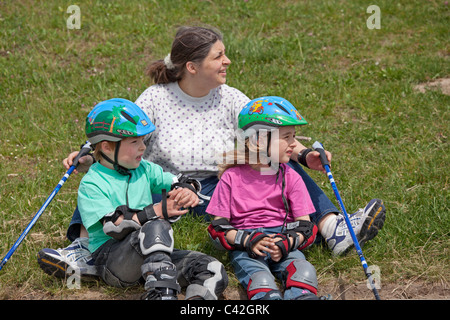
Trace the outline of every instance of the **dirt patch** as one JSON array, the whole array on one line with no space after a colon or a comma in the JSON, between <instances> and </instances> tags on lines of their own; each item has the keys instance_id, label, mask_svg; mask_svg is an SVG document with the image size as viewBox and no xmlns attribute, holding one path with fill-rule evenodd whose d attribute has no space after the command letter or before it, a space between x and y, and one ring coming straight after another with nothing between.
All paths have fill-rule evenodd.
<instances>
[{"instance_id":1,"label":"dirt patch","mask_svg":"<svg viewBox=\"0 0 450 320\"><path fill-rule=\"evenodd\" d=\"M450 299L450 289L447 283L426 283L417 281L401 284L390 283L386 284L383 283L378 291L382 300L446 300ZM331 295L332 300L375 300L373 293L366 285L366 282L352 283L344 283L336 280L319 286L318 296L322 296ZM82 290L78 292L74 292L74 296L67 299L79 299L83 300L100 299L124 299L129 300L139 299L143 292L139 287L129 292L113 297L102 293ZM228 287L224 293L222 299L227 300L247 300L246 293L242 287ZM180 293L179 300L184 299L184 295Z\"/></svg>"},{"instance_id":2,"label":"dirt patch","mask_svg":"<svg viewBox=\"0 0 450 320\"><path fill-rule=\"evenodd\" d=\"M28 288L10 288L9 293L4 294L1 298L3 300L139 300L144 291L142 287L137 287L123 290L117 289L112 289L99 282L93 287L82 285L81 289L65 290L58 293ZM430 283L419 281L410 281L405 283L382 283L381 287L378 291L382 300L450 300L450 289L447 283L443 281L440 283ZM345 283L341 280L336 279L323 284L319 284L318 296L324 296L331 295L332 300L375 300L374 296L371 290L367 288L365 281L354 283ZM229 287L225 291L221 299L226 300L247 300L246 293L242 287ZM179 294L179 299L184 300L184 294Z\"/></svg>"},{"instance_id":3,"label":"dirt patch","mask_svg":"<svg viewBox=\"0 0 450 320\"><path fill-rule=\"evenodd\" d=\"M428 90L440 90L443 94L448 95L450 95L450 78L442 78L440 79L436 79L432 81L424 83L419 84L414 87L414 89L422 93L424 93Z\"/></svg>"},{"instance_id":4,"label":"dirt patch","mask_svg":"<svg viewBox=\"0 0 450 320\"><path fill-rule=\"evenodd\" d=\"M432 283L410 282L412 283L398 284L391 283L382 285L378 292L381 300L446 300L450 298L450 289L447 284L436 283ZM331 294L334 300L375 300L374 295L372 291L367 288L366 282L350 284L344 284L336 282L327 284L321 286L321 290L319 290L319 294Z\"/></svg>"}]
</instances>

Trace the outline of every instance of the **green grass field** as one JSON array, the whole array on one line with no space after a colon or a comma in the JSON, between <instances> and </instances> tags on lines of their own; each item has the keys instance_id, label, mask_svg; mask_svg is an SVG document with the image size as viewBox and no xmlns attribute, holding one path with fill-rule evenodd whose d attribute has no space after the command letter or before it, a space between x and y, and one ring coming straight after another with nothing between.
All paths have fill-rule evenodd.
<instances>
[{"instance_id":1,"label":"green grass field","mask_svg":"<svg viewBox=\"0 0 450 320\"><path fill-rule=\"evenodd\" d=\"M424 1L242 1L173 1L28 1L0 1L0 242L0 257L4 256L64 174L62 160L84 142L84 117L97 102L114 97L122 97L133 101L151 84L145 74L146 67L153 60L162 58L168 53L177 27L183 25L212 25L223 32L228 57L232 60L227 82L250 96L279 95L291 101L310 124L297 134L321 141L333 154L332 170L347 210L353 212L374 197L383 199L387 210L386 223L380 234L363 248L368 263L379 267L383 286L392 283L404 288L414 283L448 288L449 246L449 176L445 167L449 160L449 142L450 98L438 89L419 92L413 88L419 84L450 77L449 40L450 11L448 3L442 0ZM45 247L57 248L69 245L65 233L76 204L76 192L81 175L72 175L10 260L0 272L0 299L71 299L75 294L64 281L43 274L36 261L36 252ZM348 284L365 282L365 277L355 252L335 259L326 248L319 245L308 250L307 257L317 268L320 285L338 279ZM185 249L199 250L218 257L227 266L231 280L230 287L239 287L225 254L214 251L208 239L206 223L187 217L175 225L176 246ZM99 281L86 283L76 292L100 293L108 298L122 297L127 290L112 289ZM366 22L371 15L365 9L375 3L381 10L381 29L368 29ZM72 4L80 6L80 29L68 29L66 23L71 15L66 9ZM312 176L336 204L327 176L311 171Z\"/></svg>"}]
</instances>

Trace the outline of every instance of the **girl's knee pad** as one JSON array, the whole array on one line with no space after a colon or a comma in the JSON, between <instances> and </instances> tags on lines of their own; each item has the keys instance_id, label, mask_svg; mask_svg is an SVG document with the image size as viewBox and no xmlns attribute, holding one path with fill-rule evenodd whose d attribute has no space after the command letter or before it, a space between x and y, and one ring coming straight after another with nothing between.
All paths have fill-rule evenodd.
<instances>
[{"instance_id":1,"label":"girl's knee pad","mask_svg":"<svg viewBox=\"0 0 450 320\"><path fill-rule=\"evenodd\" d=\"M285 271L283 275L284 282L286 289L293 287L303 288L308 290L317 295L318 282L315 268L312 264L305 260L296 259L289 264Z\"/></svg>"},{"instance_id":2,"label":"girl's knee pad","mask_svg":"<svg viewBox=\"0 0 450 320\"><path fill-rule=\"evenodd\" d=\"M247 291L248 298L251 299L257 294L262 292L265 293L260 299L265 300L282 300L282 296L280 291L279 291L274 278L272 274L266 271L258 271L251 275L250 280L248 284Z\"/></svg>"}]
</instances>

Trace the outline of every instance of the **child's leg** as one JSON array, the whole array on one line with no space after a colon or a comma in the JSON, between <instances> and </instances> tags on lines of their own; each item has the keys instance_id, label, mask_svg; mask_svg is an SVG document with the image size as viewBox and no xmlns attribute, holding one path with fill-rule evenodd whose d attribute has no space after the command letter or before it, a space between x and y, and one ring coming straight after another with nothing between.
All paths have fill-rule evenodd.
<instances>
[{"instance_id":1,"label":"child's leg","mask_svg":"<svg viewBox=\"0 0 450 320\"><path fill-rule=\"evenodd\" d=\"M140 230L134 231L121 241L110 240L93 254L96 264L99 268L100 275L107 284L117 287L126 287L139 284L142 277L146 280L145 287L148 291L147 298L165 298L176 299L176 294L179 290L179 286L176 280L177 274L175 265L171 261L170 257L173 247L173 241L170 224L164 220L159 219L148 222L142 226ZM163 288L173 290L173 292L165 292L161 293ZM158 292L154 292L156 288Z\"/></svg>"},{"instance_id":2,"label":"child's leg","mask_svg":"<svg viewBox=\"0 0 450 320\"><path fill-rule=\"evenodd\" d=\"M263 258L257 259L250 258L247 253L243 251L236 250L230 252L231 262L234 268L235 274L242 285L247 291L248 298L252 300L257 300L261 299L268 300L283 300L282 295L278 288L274 278L267 264Z\"/></svg>"},{"instance_id":3,"label":"child's leg","mask_svg":"<svg viewBox=\"0 0 450 320\"><path fill-rule=\"evenodd\" d=\"M133 242L135 242L132 236L134 234L131 234L121 241L110 240L104 244L96 251L92 255L96 265L98 268L100 277L109 285L116 287L127 287L139 284L142 275L141 270L141 266L144 260L143 256L135 250Z\"/></svg>"},{"instance_id":4,"label":"child's leg","mask_svg":"<svg viewBox=\"0 0 450 320\"><path fill-rule=\"evenodd\" d=\"M172 261L176 266L178 273L178 281L182 287L187 287L186 292L186 300L196 299L211 300L217 300L220 295L224 292L228 284L228 277L224 266L216 259L200 252L185 250L179 250L175 249L171 256Z\"/></svg>"},{"instance_id":5,"label":"child's leg","mask_svg":"<svg viewBox=\"0 0 450 320\"><path fill-rule=\"evenodd\" d=\"M147 221L137 232L137 236L139 244L139 248L144 258L141 268L142 275L145 280L145 288L147 291L146 299L152 299L173 300L177 299L176 294L180 291L180 287L177 281L177 272L176 267L172 262L170 255L173 250L173 232L170 223L165 220L159 219Z\"/></svg>"},{"instance_id":6,"label":"child's leg","mask_svg":"<svg viewBox=\"0 0 450 320\"><path fill-rule=\"evenodd\" d=\"M289 253L288 257L284 260L278 263L274 263L272 266L272 270L277 277L282 281L285 287L284 298L286 300L313 299L317 299L317 292L318 282L314 266L306 260L302 252L298 250L296 250Z\"/></svg>"}]
</instances>

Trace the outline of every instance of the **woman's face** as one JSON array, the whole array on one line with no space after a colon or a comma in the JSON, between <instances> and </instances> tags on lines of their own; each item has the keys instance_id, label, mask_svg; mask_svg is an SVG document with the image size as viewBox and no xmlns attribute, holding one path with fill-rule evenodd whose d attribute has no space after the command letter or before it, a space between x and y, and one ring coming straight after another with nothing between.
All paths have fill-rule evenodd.
<instances>
[{"instance_id":1,"label":"woman's face","mask_svg":"<svg viewBox=\"0 0 450 320\"><path fill-rule=\"evenodd\" d=\"M222 41L218 40L213 45L210 50L208 54L198 67L197 72L198 79L200 79L205 86L209 86L209 89L212 89L226 83L226 71L231 62L225 54L225 47Z\"/></svg>"}]
</instances>

